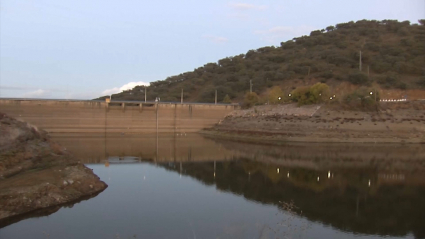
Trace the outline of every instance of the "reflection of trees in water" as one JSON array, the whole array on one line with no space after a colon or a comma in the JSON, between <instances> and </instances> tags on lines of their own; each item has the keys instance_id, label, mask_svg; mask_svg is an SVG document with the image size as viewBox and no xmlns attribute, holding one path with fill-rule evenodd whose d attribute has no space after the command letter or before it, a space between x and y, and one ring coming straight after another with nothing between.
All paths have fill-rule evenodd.
<instances>
[{"instance_id":1,"label":"reflection of trees in water","mask_svg":"<svg viewBox=\"0 0 425 239\"><path fill-rule=\"evenodd\" d=\"M425 238L425 228L423 224L425 220L425 187L421 184L377 184L376 169L350 169L334 170L327 179L328 171L321 171L299 168L291 168L245 160L217 163L214 171L214 163L184 163L182 173L195 178L206 184L211 185L215 184L218 190L224 191L239 195L253 201L280 206L279 201L288 202L293 201L307 219L311 221L317 221L337 228L341 230L358 233L398 236L404 236L411 232L418 238ZM178 167L174 168L167 165L162 165L174 171L179 171ZM368 179L372 179L371 187L368 186ZM317 181L318 174L321 180Z\"/></svg>"}]
</instances>

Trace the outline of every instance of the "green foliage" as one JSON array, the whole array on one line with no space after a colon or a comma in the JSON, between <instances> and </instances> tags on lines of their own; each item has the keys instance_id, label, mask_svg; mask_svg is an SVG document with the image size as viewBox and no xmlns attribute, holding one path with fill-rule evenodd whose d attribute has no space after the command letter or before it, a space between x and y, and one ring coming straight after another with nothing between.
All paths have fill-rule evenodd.
<instances>
[{"instance_id":1,"label":"green foliage","mask_svg":"<svg viewBox=\"0 0 425 239\"><path fill-rule=\"evenodd\" d=\"M314 98L313 99L312 101L315 103L321 103L325 101L329 98L330 94L329 86L323 83L316 83L316 84L310 87L310 97Z\"/></svg>"},{"instance_id":2,"label":"green foliage","mask_svg":"<svg viewBox=\"0 0 425 239\"><path fill-rule=\"evenodd\" d=\"M316 83L316 84L310 87L299 87L297 88L291 92L291 97L293 101L298 103L299 106L302 105L321 103L327 101L328 98L330 94L329 87L329 86L323 83Z\"/></svg>"},{"instance_id":3,"label":"green foliage","mask_svg":"<svg viewBox=\"0 0 425 239\"><path fill-rule=\"evenodd\" d=\"M380 97L379 91L375 89L363 87L362 87L343 97L343 103L347 106L356 108L367 109L376 109L379 103Z\"/></svg>"},{"instance_id":4,"label":"green foliage","mask_svg":"<svg viewBox=\"0 0 425 239\"><path fill-rule=\"evenodd\" d=\"M327 28L326 26L326 31L330 32L331 31L335 30L335 27L333 26L328 26Z\"/></svg>"},{"instance_id":5,"label":"green foliage","mask_svg":"<svg viewBox=\"0 0 425 239\"><path fill-rule=\"evenodd\" d=\"M224 97L222 102L225 103L232 103L232 102L228 94L226 94L225 97Z\"/></svg>"},{"instance_id":6,"label":"green foliage","mask_svg":"<svg viewBox=\"0 0 425 239\"><path fill-rule=\"evenodd\" d=\"M328 71L329 72L324 72L320 73L320 75L319 76L325 79L329 79L333 77L335 75L333 73Z\"/></svg>"},{"instance_id":7,"label":"green foliage","mask_svg":"<svg viewBox=\"0 0 425 239\"><path fill-rule=\"evenodd\" d=\"M417 83L421 88L425 88L425 77L421 77L421 79L417 81Z\"/></svg>"},{"instance_id":8,"label":"green foliage","mask_svg":"<svg viewBox=\"0 0 425 239\"><path fill-rule=\"evenodd\" d=\"M391 88L400 89L406 89L407 87L406 83L400 81L398 75L392 72L390 72L386 74L388 75L383 76L379 76L376 81L382 86L387 89L393 89Z\"/></svg>"},{"instance_id":9,"label":"green foliage","mask_svg":"<svg viewBox=\"0 0 425 239\"><path fill-rule=\"evenodd\" d=\"M243 107L245 108L249 108L255 105L259 102L259 96L254 92L247 92L245 95L243 103Z\"/></svg>"},{"instance_id":10,"label":"green foliage","mask_svg":"<svg viewBox=\"0 0 425 239\"><path fill-rule=\"evenodd\" d=\"M282 103L284 98L284 94L282 90L279 86L274 86L270 91L268 95L268 102L271 104L275 104Z\"/></svg>"},{"instance_id":11,"label":"green foliage","mask_svg":"<svg viewBox=\"0 0 425 239\"><path fill-rule=\"evenodd\" d=\"M420 19L419 24L411 24L407 21L401 22L394 20L373 21L363 20L352 22L342 23L319 30L312 31L309 36L301 36L281 43L280 47L268 46L250 50L245 54L219 59L215 62L211 62L197 68L192 71L168 77L166 79L154 82L147 88L147 100L153 100L157 97L161 97L162 101L179 101L179 92L183 87L185 95L185 100L195 102L214 102L216 89L220 100L227 95L232 99L242 101L245 93L249 88L249 80L253 82L253 90L258 93L262 93L275 85L298 86L300 79L306 80L313 79L319 80L333 86L345 81L358 85L368 85L372 83L365 73L366 65L370 66L370 74L382 87L404 89L417 83L407 81L413 78L420 78L424 76L425 29L424 25L425 19ZM113 99L130 100L144 100L144 95L138 87L131 90L114 95ZM363 72L358 71L360 49L362 52ZM396 74L396 81L387 75L392 75L391 70ZM416 84L421 87L421 81Z\"/></svg>"},{"instance_id":12,"label":"green foliage","mask_svg":"<svg viewBox=\"0 0 425 239\"><path fill-rule=\"evenodd\" d=\"M353 84L358 85L364 85L368 83L369 81L369 77L365 74L361 72L355 72L348 75L348 81Z\"/></svg>"}]
</instances>

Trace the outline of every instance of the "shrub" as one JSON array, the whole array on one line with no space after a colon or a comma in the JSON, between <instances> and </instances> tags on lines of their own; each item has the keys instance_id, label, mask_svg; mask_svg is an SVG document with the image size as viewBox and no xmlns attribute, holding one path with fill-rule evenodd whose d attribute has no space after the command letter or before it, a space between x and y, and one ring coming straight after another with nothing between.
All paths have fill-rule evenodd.
<instances>
[{"instance_id":1,"label":"shrub","mask_svg":"<svg viewBox=\"0 0 425 239\"><path fill-rule=\"evenodd\" d=\"M385 62L380 61L372 63L371 68L374 72L378 73L382 73L390 70L392 66L391 64Z\"/></svg>"},{"instance_id":2,"label":"shrub","mask_svg":"<svg viewBox=\"0 0 425 239\"><path fill-rule=\"evenodd\" d=\"M328 98L330 94L329 88L326 84L322 83L316 83L316 84L310 87L299 87L292 91L291 94L292 101L297 102L299 106L302 105L320 103L325 102Z\"/></svg>"},{"instance_id":3,"label":"shrub","mask_svg":"<svg viewBox=\"0 0 425 239\"><path fill-rule=\"evenodd\" d=\"M254 92L247 92L245 95L243 103L243 107L245 108L249 108L257 104L259 100L259 99L258 95Z\"/></svg>"},{"instance_id":4,"label":"shrub","mask_svg":"<svg viewBox=\"0 0 425 239\"><path fill-rule=\"evenodd\" d=\"M385 88L389 89L392 88L402 89L403 90L407 88L407 87L406 83L402 82L399 80L397 75L391 72L384 76L382 76L377 78L377 82Z\"/></svg>"},{"instance_id":5,"label":"shrub","mask_svg":"<svg viewBox=\"0 0 425 239\"><path fill-rule=\"evenodd\" d=\"M324 72L319 75L321 77L325 79L329 79L333 77L334 76L332 72L328 71L326 72Z\"/></svg>"},{"instance_id":6,"label":"shrub","mask_svg":"<svg viewBox=\"0 0 425 239\"><path fill-rule=\"evenodd\" d=\"M425 88L425 77L423 77L418 81L417 82L417 83L420 87Z\"/></svg>"},{"instance_id":7,"label":"shrub","mask_svg":"<svg viewBox=\"0 0 425 239\"><path fill-rule=\"evenodd\" d=\"M349 74L348 79L349 82L353 84L360 85L364 85L368 83L369 81L369 77L365 74L361 72L357 72Z\"/></svg>"},{"instance_id":8,"label":"shrub","mask_svg":"<svg viewBox=\"0 0 425 239\"><path fill-rule=\"evenodd\" d=\"M298 103L298 105L312 104L312 102L310 102L310 94L309 87L297 87L296 89L291 92L292 97L291 95L293 101Z\"/></svg>"},{"instance_id":9,"label":"shrub","mask_svg":"<svg viewBox=\"0 0 425 239\"><path fill-rule=\"evenodd\" d=\"M222 102L225 103L232 103L232 102L228 94L226 94L225 97L224 97Z\"/></svg>"},{"instance_id":10,"label":"shrub","mask_svg":"<svg viewBox=\"0 0 425 239\"><path fill-rule=\"evenodd\" d=\"M312 97L313 104L314 103L321 103L328 99L328 98L330 95L330 93L329 86L323 83L316 83L316 84L310 87L310 97Z\"/></svg>"},{"instance_id":11,"label":"shrub","mask_svg":"<svg viewBox=\"0 0 425 239\"><path fill-rule=\"evenodd\" d=\"M278 86L274 86L270 91L268 95L268 100L270 104L274 104L281 103L283 101L283 97L284 97L282 89ZM280 96L280 101L279 99Z\"/></svg>"},{"instance_id":12,"label":"shrub","mask_svg":"<svg viewBox=\"0 0 425 239\"><path fill-rule=\"evenodd\" d=\"M374 109L378 106L380 98L379 90L363 87L360 88L347 95L343 98L343 103L348 106L353 107L358 107L364 109Z\"/></svg>"}]
</instances>

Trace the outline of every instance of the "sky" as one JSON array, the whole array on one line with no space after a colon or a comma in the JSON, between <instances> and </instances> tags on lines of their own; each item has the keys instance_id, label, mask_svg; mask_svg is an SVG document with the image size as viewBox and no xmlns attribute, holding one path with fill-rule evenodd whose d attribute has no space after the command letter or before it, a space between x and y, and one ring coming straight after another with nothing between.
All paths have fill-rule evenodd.
<instances>
[{"instance_id":1,"label":"sky","mask_svg":"<svg viewBox=\"0 0 425 239\"><path fill-rule=\"evenodd\" d=\"M400 21L409 20L412 24L425 17L425 0L365 0L349 1L333 0L325 1L301 0L226 1L222 0L206 1L193 0L169 1L158 0L154 1L130 0L115 1L107 0L75 0L71 1L43 0L0 0L0 98L9 98L90 99L119 92L127 89L189 71L219 59L245 53L249 50L267 46L278 46L283 42L338 23L366 19L373 20L395 19Z\"/></svg>"}]
</instances>

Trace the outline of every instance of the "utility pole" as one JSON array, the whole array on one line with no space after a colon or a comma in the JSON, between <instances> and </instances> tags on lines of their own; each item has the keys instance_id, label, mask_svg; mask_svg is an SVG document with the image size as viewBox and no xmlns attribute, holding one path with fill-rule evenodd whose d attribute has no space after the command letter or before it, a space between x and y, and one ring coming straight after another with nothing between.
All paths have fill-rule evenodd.
<instances>
[{"instance_id":1,"label":"utility pole","mask_svg":"<svg viewBox=\"0 0 425 239\"><path fill-rule=\"evenodd\" d=\"M250 93L252 93L252 89L253 83L252 85L252 80L250 80Z\"/></svg>"},{"instance_id":2,"label":"utility pole","mask_svg":"<svg viewBox=\"0 0 425 239\"><path fill-rule=\"evenodd\" d=\"M145 104L147 100L147 90L146 85L144 88L145 88L144 92L145 90L144 94L145 92Z\"/></svg>"},{"instance_id":3,"label":"utility pole","mask_svg":"<svg viewBox=\"0 0 425 239\"><path fill-rule=\"evenodd\" d=\"M359 61L359 70L362 71L362 61L361 52L360 50Z\"/></svg>"},{"instance_id":4,"label":"utility pole","mask_svg":"<svg viewBox=\"0 0 425 239\"><path fill-rule=\"evenodd\" d=\"M215 104L217 104L217 90L215 90Z\"/></svg>"},{"instance_id":5,"label":"utility pole","mask_svg":"<svg viewBox=\"0 0 425 239\"><path fill-rule=\"evenodd\" d=\"M181 104L183 104L183 88L181 91Z\"/></svg>"}]
</instances>

